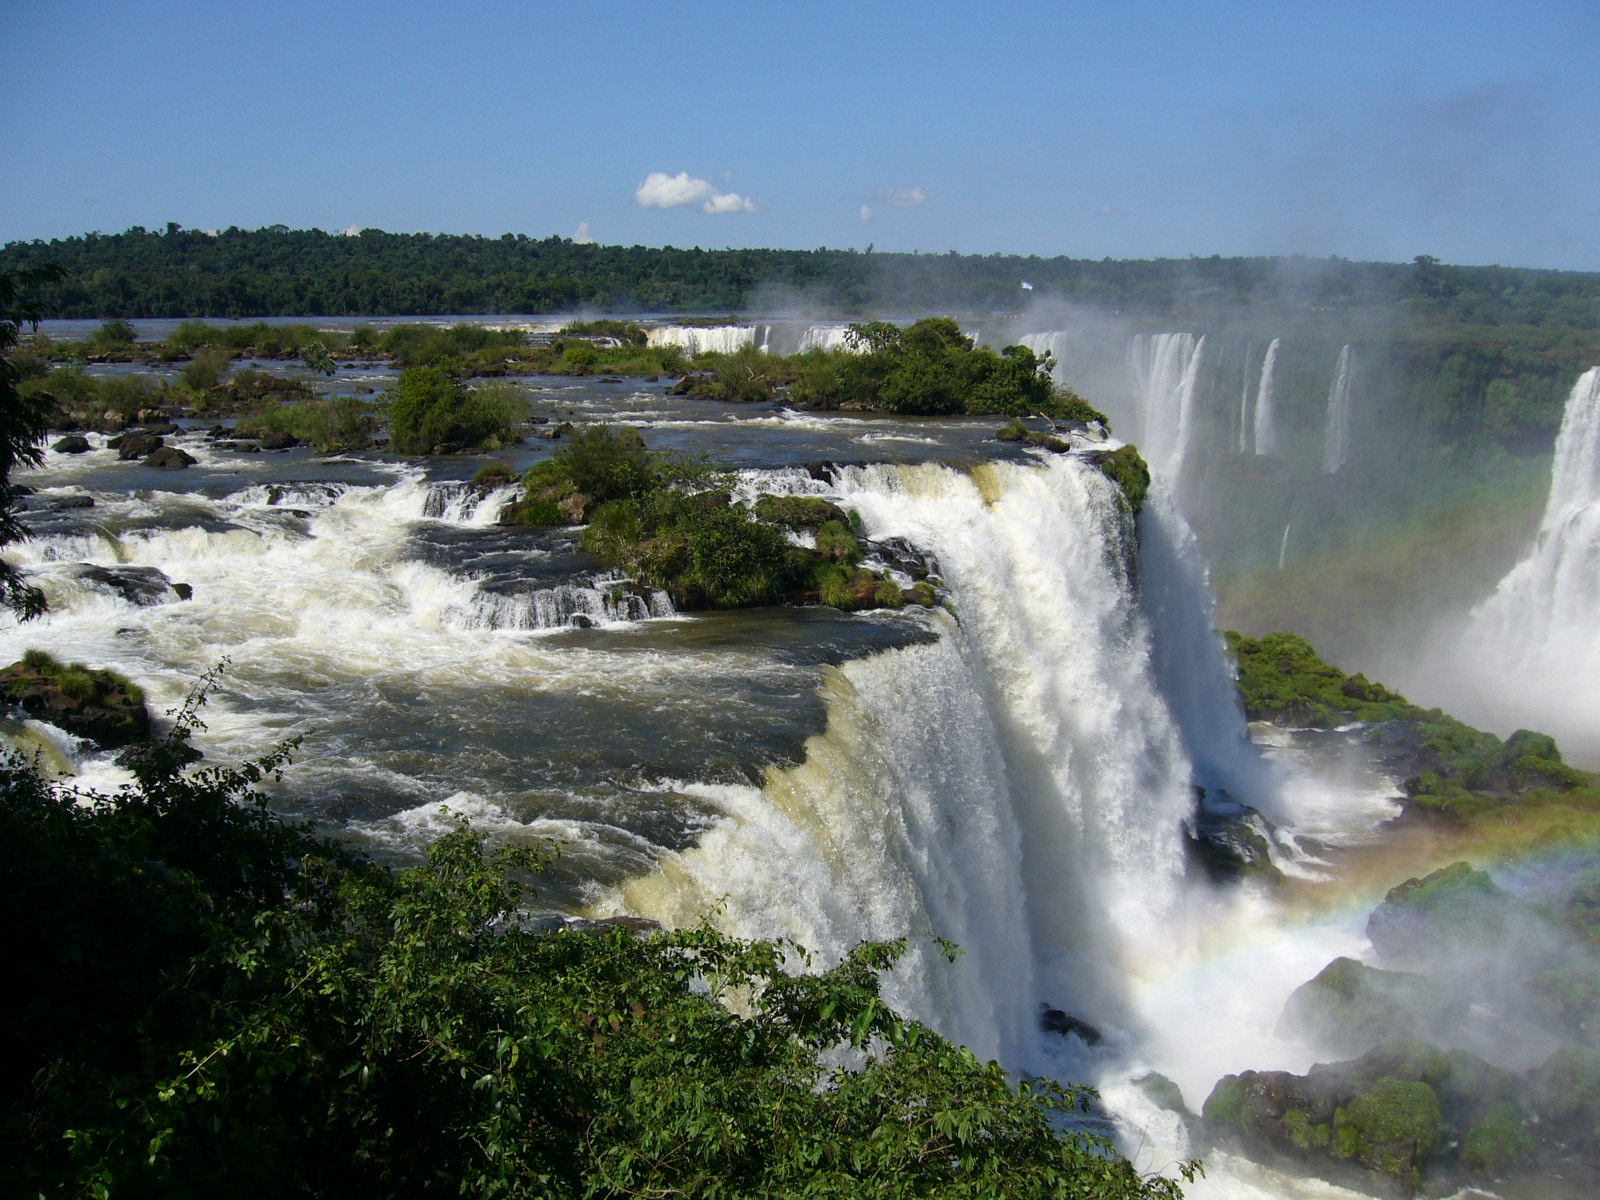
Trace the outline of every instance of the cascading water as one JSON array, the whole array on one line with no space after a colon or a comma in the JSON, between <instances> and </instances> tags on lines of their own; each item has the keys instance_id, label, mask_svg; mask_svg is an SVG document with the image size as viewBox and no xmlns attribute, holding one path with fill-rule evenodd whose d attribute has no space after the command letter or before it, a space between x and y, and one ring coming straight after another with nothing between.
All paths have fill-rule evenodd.
<instances>
[{"instance_id":1,"label":"cascading water","mask_svg":"<svg viewBox=\"0 0 1600 1200\"><path fill-rule=\"evenodd\" d=\"M1204 354L1205 338L1186 333L1165 333L1133 336L1128 345L1127 360L1138 409L1137 428L1129 436L1139 444L1153 471L1166 479L1174 491L1180 489L1184 462L1191 434L1195 388Z\"/></svg>"},{"instance_id":2,"label":"cascading water","mask_svg":"<svg viewBox=\"0 0 1600 1200\"><path fill-rule=\"evenodd\" d=\"M1349 436L1352 357L1350 345L1344 345L1340 352L1328 396L1325 425L1322 463L1324 472L1330 474L1336 473L1345 465L1348 456Z\"/></svg>"},{"instance_id":3,"label":"cascading water","mask_svg":"<svg viewBox=\"0 0 1600 1200\"><path fill-rule=\"evenodd\" d=\"M1254 451L1257 456L1274 455L1278 450L1273 399L1273 388L1275 364L1281 340L1275 337L1269 344L1263 360L1256 394L1254 417Z\"/></svg>"},{"instance_id":4,"label":"cascading water","mask_svg":"<svg viewBox=\"0 0 1600 1200\"><path fill-rule=\"evenodd\" d=\"M729 354L745 348L755 346L765 348L769 326L741 325L700 326L668 325L649 328L647 332L648 345L679 348L691 356L707 353Z\"/></svg>"},{"instance_id":5,"label":"cascading water","mask_svg":"<svg viewBox=\"0 0 1600 1200\"><path fill-rule=\"evenodd\" d=\"M802 332L798 346L798 352L846 350L851 347L847 336L849 329L848 325L810 325Z\"/></svg>"},{"instance_id":6,"label":"cascading water","mask_svg":"<svg viewBox=\"0 0 1600 1200\"><path fill-rule=\"evenodd\" d=\"M1050 1002L1126 1035L1132 1019L1125 980L1170 937L1183 893L1182 822L1191 805L1186 740L1202 735L1198 692L1183 697L1195 727L1174 716L1151 664L1153 654L1176 663L1183 653L1153 634L1129 572L1131 530L1105 477L1078 462L1055 460L1041 466L989 465L968 475L943 467L863 467L842 472L837 497L860 513L871 537L903 537L935 555L959 605L959 622L934 614L940 641L847 664L830 683L830 720L797 769L770 772L765 789L738 789L720 796L727 818L698 843L611 897L610 906L683 923L726 901L717 918L744 934L786 934L833 958L861 939L936 931L968 951L953 969L928 954L914 960L898 981L896 1000L977 1051L1032 1070L1052 1069L1048 1041L1033 1024L1039 1002ZM1164 561L1160 595L1173 602L1194 580ZM1242 721L1229 696L1221 709L1243 754ZM1220 687L1227 687L1215 634L1205 627ZM1205 620L1199 622L1165 636L1188 638ZM1220 775L1238 765L1217 760Z\"/></svg>"},{"instance_id":7,"label":"cascading water","mask_svg":"<svg viewBox=\"0 0 1600 1200\"><path fill-rule=\"evenodd\" d=\"M1250 387L1248 375L1248 368L1252 347L1247 345L1245 353L1245 367L1241 387L1238 421L1237 450L1241 456L1250 452L1251 429L1250 424Z\"/></svg>"},{"instance_id":8,"label":"cascading water","mask_svg":"<svg viewBox=\"0 0 1600 1200\"><path fill-rule=\"evenodd\" d=\"M1562 745L1595 756L1600 725L1600 604L1600 366L1584 371L1569 394L1555 448L1549 495L1532 551L1503 578L1490 597L1472 614L1464 669L1478 678L1475 690L1501 724L1525 724L1556 734Z\"/></svg>"}]
</instances>

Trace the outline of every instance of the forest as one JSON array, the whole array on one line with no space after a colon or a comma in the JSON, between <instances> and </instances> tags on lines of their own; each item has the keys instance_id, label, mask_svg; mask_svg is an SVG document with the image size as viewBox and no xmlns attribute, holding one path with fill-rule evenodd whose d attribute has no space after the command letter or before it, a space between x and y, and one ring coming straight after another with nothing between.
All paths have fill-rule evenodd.
<instances>
[{"instance_id":1,"label":"forest","mask_svg":"<svg viewBox=\"0 0 1600 1200\"><path fill-rule=\"evenodd\" d=\"M1383 310L1429 323L1600 328L1600 274L1491 266L1451 266L1425 254L1406 264L1295 257L1253 257L1123 260L1005 255L890 253L844 249L721 249L601 245L507 233L498 237L363 230L352 235L274 226L256 230L198 231L170 222L163 228L10 243L0 249L0 273L57 263L70 274L37 297L51 317L127 318L480 314L534 314L579 310L673 313L800 309L820 315L906 315L917 312L1009 313L1042 295L1101 310L1187 316L1243 310Z\"/></svg>"}]
</instances>

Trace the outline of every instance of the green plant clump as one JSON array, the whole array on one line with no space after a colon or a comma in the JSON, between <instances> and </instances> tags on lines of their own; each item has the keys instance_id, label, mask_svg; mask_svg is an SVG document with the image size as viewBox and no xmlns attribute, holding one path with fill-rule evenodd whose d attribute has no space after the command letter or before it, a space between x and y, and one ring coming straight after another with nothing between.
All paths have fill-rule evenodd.
<instances>
[{"instance_id":1,"label":"green plant clump","mask_svg":"<svg viewBox=\"0 0 1600 1200\"><path fill-rule=\"evenodd\" d=\"M1333 1134L1334 1152L1338 1157L1353 1159L1372 1170L1392 1177L1403 1186L1414 1188L1419 1184L1422 1165L1438 1146L1445 1128L1436 1092L1425 1082L1383 1078L1369 1090L1335 1111Z\"/></svg>"}]
</instances>

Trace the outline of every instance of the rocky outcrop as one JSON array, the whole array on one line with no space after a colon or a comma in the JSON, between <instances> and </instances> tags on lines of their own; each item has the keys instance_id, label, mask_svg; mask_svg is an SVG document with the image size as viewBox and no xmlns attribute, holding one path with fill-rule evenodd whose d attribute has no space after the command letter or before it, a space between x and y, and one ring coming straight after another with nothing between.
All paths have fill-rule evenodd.
<instances>
[{"instance_id":1,"label":"rocky outcrop","mask_svg":"<svg viewBox=\"0 0 1600 1200\"><path fill-rule=\"evenodd\" d=\"M114 672L90 669L78 664L63 664L42 652L31 652L23 659L0 671L0 695L28 717L44 721L109 749L149 739L150 721L141 690Z\"/></svg>"},{"instance_id":2,"label":"rocky outcrop","mask_svg":"<svg viewBox=\"0 0 1600 1200\"><path fill-rule=\"evenodd\" d=\"M1234 800L1224 792L1196 787L1194 809L1184 828L1185 841L1191 862L1217 882L1234 882L1251 877L1274 884L1282 880L1282 873L1271 859L1271 842L1277 830L1258 810Z\"/></svg>"},{"instance_id":3,"label":"rocky outcrop","mask_svg":"<svg viewBox=\"0 0 1600 1200\"><path fill-rule=\"evenodd\" d=\"M69 454L81 454L89 451L93 448L87 438L80 434L70 434L56 441L50 448L55 452Z\"/></svg>"},{"instance_id":4,"label":"rocky outcrop","mask_svg":"<svg viewBox=\"0 0 1600 1200\"><path fill-rule=\"evenodd\" d=\"M122 434L108 441L108 447L116 449L121 460L128 461L144 459L165 445L164 436L136 431Z\"/></svg>"}]
</instances>

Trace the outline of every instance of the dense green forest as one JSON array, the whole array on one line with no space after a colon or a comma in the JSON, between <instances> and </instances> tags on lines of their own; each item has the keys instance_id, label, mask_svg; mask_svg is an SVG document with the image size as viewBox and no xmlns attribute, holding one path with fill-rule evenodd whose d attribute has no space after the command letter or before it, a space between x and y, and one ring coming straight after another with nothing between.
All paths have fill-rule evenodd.
<instances>
[{"instance_id":1,"label":"dense green forest","mask_svg":"<svg viewBox=\"0 0 1600 1200\"><path fill-rule=\"evenodd\" d=\"M1096 308L1148 313L1180 313L1263 307L1315 310L1395 307L1451 322L1600 328L1600 274L1514 268L1449 266L1424 255L1409 265L1297 258L1199 258L1126 261L1007 255L914 254L847 250L712 249L581 244L559 237L404 234L367 229L354 236L274 226L258 230L193 231L169 222L166 228L7 244L0 252L0 273L58 262L71 276L40 297L51 315L66 318L248 317L270 315L412 315L455 313L546 313L591 308L608 311L677 312L775 309L793 303L839 315L1015 311L1031 296L1053 296Z\"/></svg>"}]
</instances>

